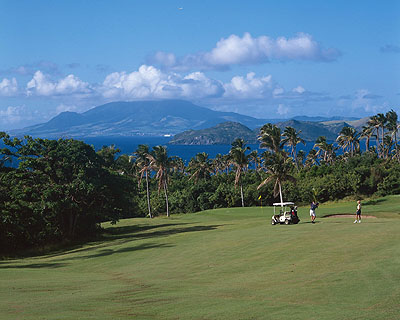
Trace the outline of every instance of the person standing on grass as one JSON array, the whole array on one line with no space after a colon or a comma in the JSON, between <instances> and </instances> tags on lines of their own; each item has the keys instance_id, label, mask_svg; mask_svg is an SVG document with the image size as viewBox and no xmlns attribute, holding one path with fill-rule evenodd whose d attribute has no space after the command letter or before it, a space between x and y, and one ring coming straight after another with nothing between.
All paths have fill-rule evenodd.
<instances>
[{"instance_id":1,"label":"person standing on grass","mask_svg":"<svg viewBox=\"0 0 400 320\"><path fill-rule=\"evenodd\" d=\"M358 200L357 203L356 219L354 222L355 223L361 223L361 200Z\"/></svg>"},{"instance_id":2,"label":"person standing on grass","mask_svg":"<svg viewBox=\"0 0 400 320\"><path fill-rule=\"evenodd\" d=\"M319 203L314 201L312 201L310 208L310 213L311 221L314 225L316 216L315 212L315 209L318 208Z\"/></svg>"}]
</instances>

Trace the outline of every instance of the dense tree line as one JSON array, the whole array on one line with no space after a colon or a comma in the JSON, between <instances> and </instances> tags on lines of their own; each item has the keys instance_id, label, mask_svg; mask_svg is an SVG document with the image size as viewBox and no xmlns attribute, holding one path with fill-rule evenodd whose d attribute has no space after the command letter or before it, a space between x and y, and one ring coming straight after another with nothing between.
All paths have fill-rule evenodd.
<instances>
[{"instance_id":1,"label":"dense tree line","mask_svg":"<svg viewBox=\"0 0 400 320\"><path fill-rule=\"evenodd\" d=\"M303 150L297 151L304 142L300 137L300 132L288 126L283 132L273 124L266 124L260 129L259 140L263 153L250 150L242 139L235 139L228 155L217 155L213 160L205 153L199 153L186 165L182 159L168 156L167 148L163 146L149 147L141 144L132 155L119 155L119 150L107 145L97 152L94 148L80 141L69 139L50 140L27 137L23 139L11 139L6 133L0 133L4 146L0 155L0 241L3 251L95 235L102 221L116 221L120 218L146 216L151 217L164 214L193 212L216 208L259 205L260 195L264 204L288 200L306 204L315 197L320 202L339 199L349 196L359 197L400 193L400 151L397 135L399 125L395 111L388 112L371 117L361 134L351 127L343 127L335 143L327 141L325 137L318 137L313 148L307 155ZM14 168L6 164L13 159L18 159L18 167ZM365 139L366 151L360 152L360 139ZM372 138L376 146L370 146Z\"/></svg>"}]
</instances>

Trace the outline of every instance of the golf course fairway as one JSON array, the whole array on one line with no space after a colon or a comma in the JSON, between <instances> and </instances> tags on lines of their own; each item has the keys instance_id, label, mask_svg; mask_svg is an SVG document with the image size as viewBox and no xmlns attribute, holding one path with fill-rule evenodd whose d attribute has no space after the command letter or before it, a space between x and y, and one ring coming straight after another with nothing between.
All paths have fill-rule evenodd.
<instances>
[{"instance_id":1,"label":"golf course fairway","mask_svg":"<svg viewBox=\"0 0 400 320\"><path fill-rule=\"evenodd\" d=\"M296 225L271 225L272 207L261 207L221 209L149 219L142 218L122 220L114 226L107 223L103 225L106 231L102 240L63 251L28 258L0 260L0 319L309 319L400 319L400 195L363 202L363 219L361 224L353 224L354 217L322 218L326 215L355 214L356 201L321 204L317 211L317 223L311 225L307 207L299 208L300 223ZM369 215L377 218L364 218Z\"/></svg>"}]
</instances>

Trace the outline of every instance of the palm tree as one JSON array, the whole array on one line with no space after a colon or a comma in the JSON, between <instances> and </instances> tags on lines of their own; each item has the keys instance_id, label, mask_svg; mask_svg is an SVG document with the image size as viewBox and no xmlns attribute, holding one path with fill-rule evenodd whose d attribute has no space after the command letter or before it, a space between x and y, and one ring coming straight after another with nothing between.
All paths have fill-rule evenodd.
<instances>
[{"instance_id":1,"label":"palm tree","mask_svg":"<svg viewBox=\"0 0 400 320\"><path fill-rule=\"evenodd\" d=\"M258 171L258 169L261 163L258 153L258 151L256 150L254 150L250 152L249 156L249 160L254 163L255 169L255 171Z\"/></svg>"},{"instance_id":2,"label":"palm tree","mask_svg":"<svg viewBox=\"0 0 400 320\"><path fill-rule=\"evenodd\" d=\"M297 158L298 162L297 164L299 164L299 162L302 167L304 166L304 162L306 158L306 154L304 150L299 150L297 154Z\"/></svg>"},{"instance_id":3,"label":"palm tree","mask_svg":"<svg viewBox=\"0 0 400 320\"><path fill-rule=\"evenodd\" d=\"M306 158L305 166L307 167L311 167L315 165L318 165L318 151L315 149L311 149Z\"/></svg>"},{"instance_id":4,"label":"palm tree","mask_svg":"<svg viewBox=\"0 0 400 320\"><path fill-rule=\"evenodd\" d=\"M377 122L379 126L381 129L381 133L382 141L380 146L382 153L384 153L384 143L385 129L387 121L386 117L383 113L379 113L375 116L377 116ZM381 155L385 156L383 154Z\"/></svg>"},{"instance_id":5,"label":"palm tree","mask_svg":"<svg viewBox=\"0 0 400 320\"><path fill-rule=\"evenodd\" d=\"M276 153L276 152L280 152L282 149L281 136L281 132L280 128L275 125L273 125L269 123L268 123L261 127L258 139L260 142L260 148L266 148Z\"/></svg>"},{"instance_id":6,"label":"palm tree","mask_svg":"<svg viewBox=\"0 0 400 320\"><path fill-rule=\"evenodd\" d=\"M394 144L392 137L388 135L385 135L382 142L382 154L383 158L387 159L389 157L390 151L392 148Z\"/></svg>"},{"instance_id":7,"label":"palm tree","mask_svg":"<svg viewBox=\"0 0 400 320\"><path fill-rule=\"evenodd\" d=\"M183 174L185 174L185 170L186 168L184 160L178 156L175 156L171 157L173 163L173 167L176 173L177 172Z\"/></svg>"},{"instance_id":8,"label":"palm tree","mask_svg":"<svg viewBox=\"0 0 400 320\"><path fill-rule=\"evenodd\" d=\"M336 140L341 147L343 148L343 152L349 152L351 157L353 157L354 153L354 152L359 150L359 138L358 140L359 134L354 127L343 127L339 135Z\"/></svg>"},{"instance_id":9,"label":"palm tree","mask_svg":"<svg viewBox=\"0 0 400 320\"><path fill-rule=\"evenodd\" d=\"M191 172L191 176L188 180L194 179L196 184L197 183L199 178L204 179L205 179L209 178L211 173L213 173L211 161L208 157L209 156L207 153L203 152L202 153L198 153L195 157L190 160L188 167L189 172Z\"/></svg>"},{"instance_id":10,"label":"palm tree","mask_svg":"<svg viewBox=\"0 0 400 320\"><path fill-rule=\"evenodd\" d=\"M150 218L152 218L150 202L149 185L149 172L151 169L149 157L149 153L150 154L148 145L144 145L140 144L134 153L135 161L136 159L136 164L139 170L139 175L138 186L140 187L143 176L145 176L146 182L146 194L147 198L148 214ZM129 159L132 160L132 158Z\"/></svg>"},{"instance_id":11,"label":"palm tree","mask_svg":"<svg viewBox=\"0 0 400 320\"><path fill-rule=\"evenodd\" d=\"M379 156L380 143L379 128L379 120L376 114L375 116L371 116L367 123L367 126L374 129L371 130L376 131L376 133L375 137L376 139L376 147L378 155Z\"/></svg>"},{"instance_id":12,"label":"palm tree","mask_svg":"<svg viewBox=\"0 0 400 320\"><path fill-rule=\"evenodd\" d=\"M285 145L285 144L291 147L291 156L292 156L297 168L298 168L296 148L297 144L301 143L305 146L305 141L301 138L300 137L301 130L297 131L296 130L295 128L288 126L287 126L284 131L282 135L285 137L282 141L282 144Z\"/></svg>"},{"instance_id":13,"label":"palm tree","mask_svg":"<svg viewBox=\"0 0 400 320\"><path fill-rule=\"evenodd\" d=\"M244 207L244 203L243 188L241 180L242 172L248 167L249 161L249 156L244 153L251 148L245 146L245 143L243 139L238 138L232 143L232 147L229 154L230 154L231 163L236 167L235 182L235 189L239 183L240 185L242 207Z\"/></svg>"},{"instance_id":14,"label":"palm tree","mask_svg":"<svg viewBox=\"0 0 400 320\"><path fill-rule=\"evenodd\" d=\"M324 136L321 136L316 139L316 143L314 144L314 148L318 148L316 155L318 156L322 154L322 160L326 163L332 163L334 158L336 157L335 150L337 149L333 144L329 144Z\"/></svg>"},{"instance_id":15,"label":"palm tree","mask_svg":"<svg viewBox=\"0 0 400 320\"><path fill-rule=\"evenodd\" d=\"M365 138L366 140L366 151L369 151L370 147L370 139L375 136L374 133L374 127L369 125L366 125L362 127L361 138Z\"/></svg>"},{"instance_id":16,"label":"palm tree","mask_svg":"<svg viewBox=\"0 0 400 320\"><path fill-rule=\"evenodd\" d=\"M400 124L398 122L398 118L397 114L394 110L390 110L390 111L386 113L387 124L386 126L390 133L391 131L391 136L393 139L395 150L394 152L396 157L400 160L399 156L397 138L397 133L400 128Z\"/></svg>"},{"instance_id":17,"label":"palm tree","mask_svg":"<svg viewBox=\"0 0 400 320\"><path fill-rule=\"evenodd\" d=\"M265 156L266 159L264 165L267 170L268 177L256 188L259 189L266 184L272 181L275 181L274 188L274 197L280 196L280 202L283 203L282 184L287 181L295 181L295 178L291 175L293 168L293 163L291 159L286 157L286 155L282 152L277 152L279 153L274 153L269 156Z\"/></svg>"},{"instance_id":18,"label":"palm tree","mask_svg":"<svg viewBox=\"0 0 400 320\"><path fill-rule=\"evenodd\" d=\"M146 156L150 161L150 166L152 170L156 172L156 178L158 181L158 194L163 187L166 203L166 209L167 217L171 216L169 215L168 193L168 172L173 166L173 159L170 157L168 157L167 148L163 146L154 146L152 152Z\"/></svg>"}]
</instances>

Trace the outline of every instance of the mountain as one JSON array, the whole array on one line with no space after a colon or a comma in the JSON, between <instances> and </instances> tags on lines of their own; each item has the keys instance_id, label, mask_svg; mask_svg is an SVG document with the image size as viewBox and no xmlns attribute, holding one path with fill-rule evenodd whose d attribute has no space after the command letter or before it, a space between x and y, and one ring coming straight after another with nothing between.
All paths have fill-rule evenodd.
<instances>
[{"instance_id":1,"label":"mountain","mask_svg":"<svg viewBox=\"0 0 400 320\"><path fill-rule=\"evenodd\" d=\"M306 116L296 116L291 118L291 119L300 121L317 122L337 121L338 122L358 120L357 118L352 117L348 117L336 116L330 117L312 116L314 117Z\"/></svg>"},{"instance_id":2,"label":"mountain","mask_svg":"<svg viewBox=\"0 0 400 320\"><path fill-rule=\"evenodd\" d=\"M169 144L196 145L225 144L231 144L236 138L240 138L251 144L257 143L256 132L241 124L236 122L226 122L217 125L213 127L207 129L197 130L189 130L179 134L175 135L169 142Z\"/></svg>"},{"instance_id":3,"label":"mountain","mask_svg":"<svg viewBox=\"0 0 400 320\"><path fill-rule=\"evenodd\" d=\"M287 120L289 121L280 122L276 124L281 129L282 133L286 126L294 127L297 131L301 130L300 137L307 141L314 141L320 136L325 136L329 140L335 140L344 126L350 126L347 122L339 121L325 124L320 122L305 121L291 120Z\"/></svg>"},{"instance_id":4,"label":"mountain","mask_svg":"<svg viewBox=\"0 0 400 320\"><path fill-rule=\"evenodd\" d=\"M154 136L171 135L190 129L201 129L208 128L227 121L237 122L251 128L260 127L268 121L230 112L221 112L198 106L187 101L177 100L162 100L156 101L112 102L91 109L83 113L69 112L63 112L45 123L10 132L13 135L23 135L27 134L33 136L56 137L69 136L67 137L117 136L154 135Z\"/></svg>"}]
</instances>

